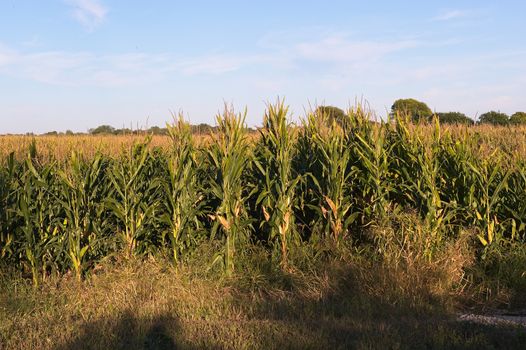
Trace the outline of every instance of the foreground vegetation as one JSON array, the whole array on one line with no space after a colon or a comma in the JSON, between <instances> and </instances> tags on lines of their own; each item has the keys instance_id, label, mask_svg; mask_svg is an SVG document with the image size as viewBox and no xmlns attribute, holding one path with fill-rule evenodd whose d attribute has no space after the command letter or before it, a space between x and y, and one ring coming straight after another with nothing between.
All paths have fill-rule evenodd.
<instances>
[{"instance_id":1,"label":"foreground vegetation","mask_svg":"<svg viewBox=\"0 0 526 350\"><path fill-rule=\"evenodd\" d=\"M526 292L526 154L523 149L526 130L483 126L441 127L436 119L430 124L413 125L407 117L397 114L385 122L375 123L368 112L357 106L338 118L320 109L308 114L301 126L291 125L287 107L281 102L268 106L259 136L248 135L243 115L228 108L217 117L217 131L206 138L195 138L189 125L181 117L168 127L169 137L141 140L131 138L110 152L85 144L91 140L118 140L85 137L81 148L75 139L60 152L39 139L6 155L0 174L0 256L2 272L0 341L9 348L89 348L142 347L148 339L192 347L266 348L270 344L299 348L356 347L518 347L525 334L519 329L458 324L453 313L462 308L524 307Z\"/></svg>"},{"instance_id":2,"label":"foreground vegetation","mask_svg":"<svg viewBox=\"0 0 526 350\"><path fill-rule=\"evenodd\" d=\"M197 256L180 265L177 273L164 259L110 259L100 264L89 280L79 283L72 277L49 278L36 290L22 280L10 276L1 279L0 310L0 344L7 349L220 349L379 349L392 348L441 349L521 349L526 339L524 329L506 325L498 326L458 322L444 293L438 292L444 281L436 272L444 272L434 264L409 271L373 263L353 252L354 258L314 265L307 271L284 272L270 268L264 249L253 248L248 255L237 261L236 267L244 271L229 279L221 278L217 271L209 270L207 262L213 257L214 247L206 244L198 248Z\"/></svg>"}]
</instances>

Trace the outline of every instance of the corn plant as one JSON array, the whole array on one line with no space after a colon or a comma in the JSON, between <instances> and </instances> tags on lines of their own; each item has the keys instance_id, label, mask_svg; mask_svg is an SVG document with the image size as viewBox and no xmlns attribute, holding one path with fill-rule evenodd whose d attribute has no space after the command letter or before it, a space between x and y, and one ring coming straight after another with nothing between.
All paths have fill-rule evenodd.
<instances>
[{"instance_id":1,"label":"corn plant","mask_svg":"<svg viewBox=\"0 0 526 350\"><path fill-rule=\"evenodd\" d=\"M104 224L102 218L104 214L103 198L107 192L103 177L103 160L101 154L97 153L89 163L81 159L79 154L73 152L67 164L67 170L61 171L60 175L63 185L63 190L60 196L62 208L65 212L65 219L63 223L63 230L67 236L66 247L67 254L76 276L80 280L85 269L87 255L93 248Z\"/></svg>"},{"instance_id":2,"label":"corn plant","mask_svg":"<svg viewBox=\"0 0 526 350\"><path fill-rule=\"evenodd\" d=\"M332 121L326 124L318 124L314 119L326 120L328 116L319 114L309 114L308 119L309 124L317 125L313 128L315 131L311 140L318 154L317 158L321 167L321 173L319 178L314 181L317 185L320 197L320 201L316 208L324 219L323 227L323 231L326 237L332 237L333 241L337 244L348 234L348 228L357 217L359 213L353 210L353 200L350 194L350 189L355 175L350 166L351 158L351 150L347 145L344 130L336 121Z\"/></svg>"},{"instance_id":3,"label":"corn plant","mask_svg":"<svg viewBox=\"0 0 526 350\"><path fill-rule=\"evenodd\" d=\"M158 204L155 200L154 193L157 191L158 183L149 177L147 171L147 163L150 153L147 142L136 144L120 159L114 160L108 175L113 187L113 193L105 201L107 208L111 210L119 222L122 228L122 236L124 240L126 248L126 256L133 256L136 252L138 242L144 241L151 232L148 231L146 224L152 218Z\"/></svg>"},{"instance_id":4,"label":"corn plant","mask_svg":"<svg viewBox=\"0 0 526 350\"><path fill-rule=\"evenodd\" d=\"M346 143L353 153L352 167L355 168L356 178L353 194L357 197L356 204L362 215L362 223L365 228L373 223L382 224L387 218L391 209L390 194L394 190L392 175L390 170L392 146L387 139L389 124L376 124L359 108L349 110L348 115L352 129L346 132Z\"/></svg>"},{"instance_id":5,"label":"corn plant","mask_svg":"<svg viewBox=\"0 0 526 350\"><path fill-rule=\"evenodd\" d=\"M21 223L18 229L22 235L18 235L20 251L19 255L24 263L31 272L34 285L38 286L41 275L45 276L47 270L53 263L57 256L56 252L61 238L59 234L60 224L59 220L61 208L54 192L55 188L55 176L56 162L50 162L42 166L31 156L27 157L17 186L17 212L21 219Z\"/></svg>"},{"instance_id":6,"label":"corn plant","mask_svg":"<svg viewBox=\"0 0 526 350\"><path fill-rule=\"evenodd\" d=\"M216 259L222 260L227 276L231 276L234 270L234 262L236 250L242 242L246 242L250 223L245 205L247 199L249 195L243 182L243 172L252 165L252 153L247 138L245 125L244 125L246 114L235 114L233 110L225 107L224 113L217 116L218 131L213 137L213 142L208 150L208 156L213 168L209 185L212 195L219 201L219 205L211 217L214 222L211 238L215 237L216 232L221 232L225 240L225 249Z\"/></svg>"},{"instance_id":7,"label":"corn plant","mask_svg":"<svg viewBox=\"0 0 526 350\"><path fill-rule=\"evenodd\" d=\"M325 127L326 121L318 118L308 116L302 123L296 142L296 154L293 160L293 164L294 172L302 177L302 181L298 183L297 196L297 208L294 213L296 224L303 240L318 239L320 222L322 219L320 212L320 186L318 181L322 176L322 168L320 159L320 154L317 150L313 141L319 129Z\"/></svg>"},{"instance_id":8,"label":"corn plant","mask_svg":"<svg viewBox=\"0 0 526 350\"><path fill-rule=\"evenodd\" d=\"M18 224L17 219L17 214L15 208L15 193L13 189L16 175L18 174L18 167L15 161L13 151L7 158L5 168L0 169L0 258L4 259L13 257L14 253L14 234Z\"/></svg>"},{"instance_id":9,"label":"corn plant","mask_svg":"<svg viewBox=\"0 0 526 350\"><path fill-rule=\"evenodd\" d=\"M170 240L173 259L175 264L179 263L179 258L185 249L196 243L196 235L201 229L200 217L202 213L203 197L197 179L197 169L196 152L190 126L180 115L173 125L167 124L168 132L172 142L172 149L167 161L168 176L163 183L165 196L164 203L164 213L161 219L169 226L168 235Z\"/></svg>"},{"instance_id":10,"label":"corn plant","mask_svg":"<svg viewBox=\"0 0 526 350\"><path fill-rule=\"evenodd\" d=\"M396 186L392 194L393 199L398 203L404 206L420 207L419 197L415 197L414 192L408 191L408 187L413 179L419 179L421 170L418 165L418 155L424 151L422 141L417 137L416 130L410 130L411 125L407 116L399 115L395 115L393 120L394 126L390 127L387 137L388 141L392 146L391 168L390 170L396 180Z\"/></svg>"},{"instance_id":11,"label":"corn plant","mask_svg":"<svg viewBox=\"0 0 526 350\"><path fill-rule=\"evenodd\" d=\"M424 222L431 239L429 241L433 246L427 247L424 251L428 259L431 259L434 252L444 240L444 232L447 225L453 214L448 204L443 201L441 193L440 170L440 159L438 155L441 150L441 139L440 126L436 117L434 120L433 138L428 150L420 142L422 151L416 154L417 166L421 175L417 178L410 179L408 190L414 193L420 204L420 211L424 218Z\"/></svg>"},{"instance_id":12,"label":"corn plant","mask_svg":"<svg viewBox=\"0 0 526 350\"><path fill-rule=\"evenodd\" d=\"M287 122L288 109L283 102L278 102L274 105L268 105L264 118L263 127L260 131L261 137L257 147L257 158L255 163L261 174L263 180L256 203L260 205L263 213L264 221L260 226L268 226L269 240L274 243L274 247L279 247L280 262L282 269L288 269L288 252L291 243L298 243L299 239L296 235L294 220L294 208L296 204L296 190L301 177L293 173L292 161L295 155L295 143L296 133L292 126Z\"/></svg>"},{"instance_id":13,"label":"corn plant","mask_svg":"<svg viewBox=\"0 0 526 350\"><path fill-rule=\"evenodd\" d=\"M440 165L440 180L441 194L444 201L447 202L452 209L453 216L450 221L457 226L466 226L473 223L468 219L471 215L470 205L469 201L471 188L475 181L474 174L468 164L474 162L473 153L475 139L469 137L465 134L461 135L457 139L453 139L450 134L445 134L441 141L439 153L436 156Z\"/></svg>"},{"instance_id":14,"label":"corn plant","mask_svg":"<svg viewBox=\"0 0 526 350\"><path fill-rule=\"evenodd\" d=\"M524 239L524 235L526 230L526 165L523 160L518 160L508 178L508 184L502 192L502 196L504 199L502 205L502 217L507 218L511 229L511 233L509 237L511 240Z\"/></svg>"},{"instance_id":15,"label":"corn plant","mask_svg":"<svg viewBox=\"0 0 526 350\"><path fill-rule=\"evenodd\" d=\"M497 214L499 208L503 205L502 201L501 192L507 187L510 171L503 168L503 164L499 157L495 152L491 158L482 160L479 164L473 163L467 163L474 175L475 181L471 187L469 197L470 209L472 212L473 221L481 228L482 232L478 237L482 245L487 248L496 240L502 238L503 230L504 226L499 221Z\"/></svg>"}]
</instances>

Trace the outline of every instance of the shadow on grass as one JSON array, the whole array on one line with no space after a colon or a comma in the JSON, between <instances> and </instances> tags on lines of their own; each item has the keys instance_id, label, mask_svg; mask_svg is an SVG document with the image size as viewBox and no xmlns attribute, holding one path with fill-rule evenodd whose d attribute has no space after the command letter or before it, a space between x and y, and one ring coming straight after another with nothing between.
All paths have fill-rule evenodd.
<instances>
[{"instance_id":1,"label":"shadow on grass","mask_svg":"<svg viewBox=\"0 0 526 350\"><path fill-rule=\"evenodd\" d=\"M163 317L151 320L142 320L134 317L130 310L122 315L114 318L109 318L85 323L81 328L75 338L67 342L56 347L57 350L76 349L146 349L150 350L179 349L172 334L179 329L178 323L175 318Z\"/></svg>"},{"instance_id":2,"label":"shadow on grass","mask_svg":"<svg viewBox=\"0 0 526 350\"><path fill-rule=\"evenodd\" d=\"M452 316L434 305L433 301L421 306L402 300L398 302L387 302L381 297L371 295L360 287L355 278L350 274L342 275L338 287L318 298L311 298L293 291L279 296L264 293L256 297L251 293L240 291L234 295L233 309L240 312L219 318L179 320L173 315L163 315L153 319L137 318L131 310L117 317L84 323L76 337L55 349L199 349L208 348L285 349L377 349L398 348L407 349L522 349L526 341L526 329L509 326L483 325L459 322Z\"/></svg>"}]
</instances>

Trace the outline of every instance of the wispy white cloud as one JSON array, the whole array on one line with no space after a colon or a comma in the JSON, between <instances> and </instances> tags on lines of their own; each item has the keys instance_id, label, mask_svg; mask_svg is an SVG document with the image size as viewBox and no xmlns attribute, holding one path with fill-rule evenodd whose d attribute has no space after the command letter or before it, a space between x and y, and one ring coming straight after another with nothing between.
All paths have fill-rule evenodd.
<instances>
[{"instance_id":1,"label":"wispy white cloud","mask_svg":"<svg viewBox=\"0 0 526 350\"><path fill-rule=\"evenodd\" d=\"M523 100L520 94L526 78L523 73L526 69L526 51L520 50L481 55L477 54L449 58L444 56L424 58L426 50L459 43L455 42L427 42L423 39L415 40L402 38L388 41L357 39L347 34L337 33L325 33L309 39L275 40L272 46L268 45L244 52L216 52L198 55L183 55L175 53L127 53L102 55L89 52L44 51L37 48L14 49L0 44L0 75L30 80L52 85L73 86L117 87L128 86L142 87L165 82L171 79L183 80L195 76L214 76L214 81L225 85L225 91L232 91L225 78L235 78L261 94L291 94L296 91L303 96L319 96L324 93L332 97L357 93L388 101L398 97L399 91L423 99L438 110L454 105L474 115L476 111L494 106L504 109L519 109ZM496 90L484 90L483 86L495 86L503 75L511 83ZM416 49L419 54L413 57L405 51ZM404 61L397 58L401 53L405 56ZM499 71L499 77L492 73Z\"/></svg>"},{"instance_id":2,"label":"wispy white cloud","mask_svg":"<svg viewBox=\"0 0 526 350\"><path fill-rule=\"evenodd\" d=\"M258 67L265 66L280 69L286 69L291 68L291 56L287 53L283 52L269 51L271 52L253 53L238 53L201 55L199 56L181 59L177 60L174 64L177 70L186 75L198 75L202 74L219 75L233 72L252 67Z\"/></svg>"},{"instance_id":3,"label":"wispy white cloud","mask_svg":"<svg viewBox=\"0 0 526 350\"><path fill-rule=\"evenodd\" d=\"M39 36L37 35L35 35L31 37L31 39L21 42L21 45L25 47L31 48L35 48L41 46L41 40Z\"/></svg>"},{"instance_id":4,"label":"wispy white cloud","mask_svg":"<svg viewBox=\"0 0 526 350\"><path fill-rule=\"evenodd\" d=\"M315 61L338 62L352 62L378 59L390 53L418 46L418 42L414 40L406 40L385 42L373 41L356 41L341 35L332 35L317 41L304 42L295 46L293 54L299 58Z\"/></svg>"},{"instance_id":5,"label":"wispy white cloud","mask_svg":"<svg viewBox=\"0 0 526 350\"><path fill-rule=\"evenodd\" d=\"M217 75L235 71L241 68L245 63L247 61L245 57L241 56L222 54L212 54L204 56L185 59L176 63L176 65L181 72L186 75L208 74Z\"/></svg>"},{"instance_id":6,"label":"wispy white cloud","mask_svg":"<svg viewBox=\"0 0 526 350\"><path fill-rule=\"evenodd\" d=\"M447 21L467 16L467 12L466 11L458 10L451 10L442 13L433 18L432 20L437 21Z\"/></svg>"},{"instance_id":7,"label":"wispy white cloud","mask_svg":"<svg viewBox=\"0 0 526 350\"><path fill-rule=\"evenodd\" d=\"M417 46L418 42L407 40L384 42L356 40L342 34L331 34L323 37L297 43L282 43L270 48L259 48L259 52L215 53L192 56L184 56L172 53L159 54L137 53L127 53L108 55L98 55L88 52L44 51L21 52L0 45L0 73L50 84L65 85L85 85L112 86L162 80L166 76L177 74L186 76L205 75L223 75L242 70L285 72L295 71L300 73L306 64L314 63L319 65L324 69L341 66L363 67L391 53Z\"/></svg>"},{"instance_id":8,"label":"wispy white cloud","mask_svg":"<svg viewBox=\"0 0 526 350\"><path fill-rule=\"evenodd\" d=\"M78 22L88 30L91 31L93 30L104 21L108 12L108 8L102 4L99 0L63 0L66 4L72 7L71 16Z\"/></svg>"},{"instance_id":9,"label":"wispy white cloud","mask_svg":"<svg viewBox=\"0 0 526 350\"><path fill-rule=\"evenodd\" d=\"M117 86L129 84L139 84L160 79L165 71L173 70L170 59L163 55L135 54L97 55L87 52L44 51L40 52L26 53L0 46L0 74L20 79L25 79L52 85L77 86Z\"/></svg>"},{"instance_id":10,"label":"wispy white cloud","mask_svg":"<svg viewBox=\"0 0 526 350\"><path fill-rule=\"evenodd\" d=\"M427 40L425 35L407 38L369 39L350 34L324 31L317 34L281 36L276 35L245 51L217 51L201 54L183 54L175 52L155 53L128 53L104 54L82 51L53 51L21 45L16 48L0 44L0 76L33 81L49 85L106 88L118 91L120 87L134 88L126 91L144 91L162 84L178 91L180 99L208 94L217 98L257 100L275 95L286 96L289 102L296 100L296 108L308 98L326 98L334 105L343 104L355 95L368 97L381 116L396 98L411 96L425 101L438 112L455 108L472 116L496 108L509 112L524 110L523 86L526 82L526 50L510 48L493 53L468 52L453 50L463 44L462 40ZM204 81L209 82L207 86L199 86ZM204 79L191 79L197 75Z\"/></svg>"},{"instance_id":11,"label":"wispy white cloud","mask_svg":"<svg viewBox=\"0 0 526 350\"><path fill-rule=\"evenodd\" d=\"M12 58L12 56L7 53L4 53L0 52L0 68L5 65L9 64L11 62Z\"/></svg>"},{"instance_id":12,"label":"wispy white cloud","mask_svg":"<svg viewBox=\"0 0 526 350\"><path fill-rule=\"evenodd\" d=\"M17 54L14 50L0 43L0 68L1 70L3 66L6 66L14 61Z\"/></svg>"}]
</instances>

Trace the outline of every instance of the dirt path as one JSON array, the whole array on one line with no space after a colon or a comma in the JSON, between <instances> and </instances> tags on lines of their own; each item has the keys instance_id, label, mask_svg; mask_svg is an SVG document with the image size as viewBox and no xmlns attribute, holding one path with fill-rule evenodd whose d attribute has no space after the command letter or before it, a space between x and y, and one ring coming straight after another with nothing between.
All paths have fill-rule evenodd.
<instances>
[{"instance_id":1,"label":"dirt path","mask_svg":"<svg viewBox=\"0 0 526 350\"><path fill-rule=\"evenodd\" d=\"M488 315L474 314L461 314L457 317L459 321L468 322L472 322L481 324L492 325L515 325L523 327L526 327L526 312L522 312L501 314L492 314Z\"/></svg>"}]
</instances>

